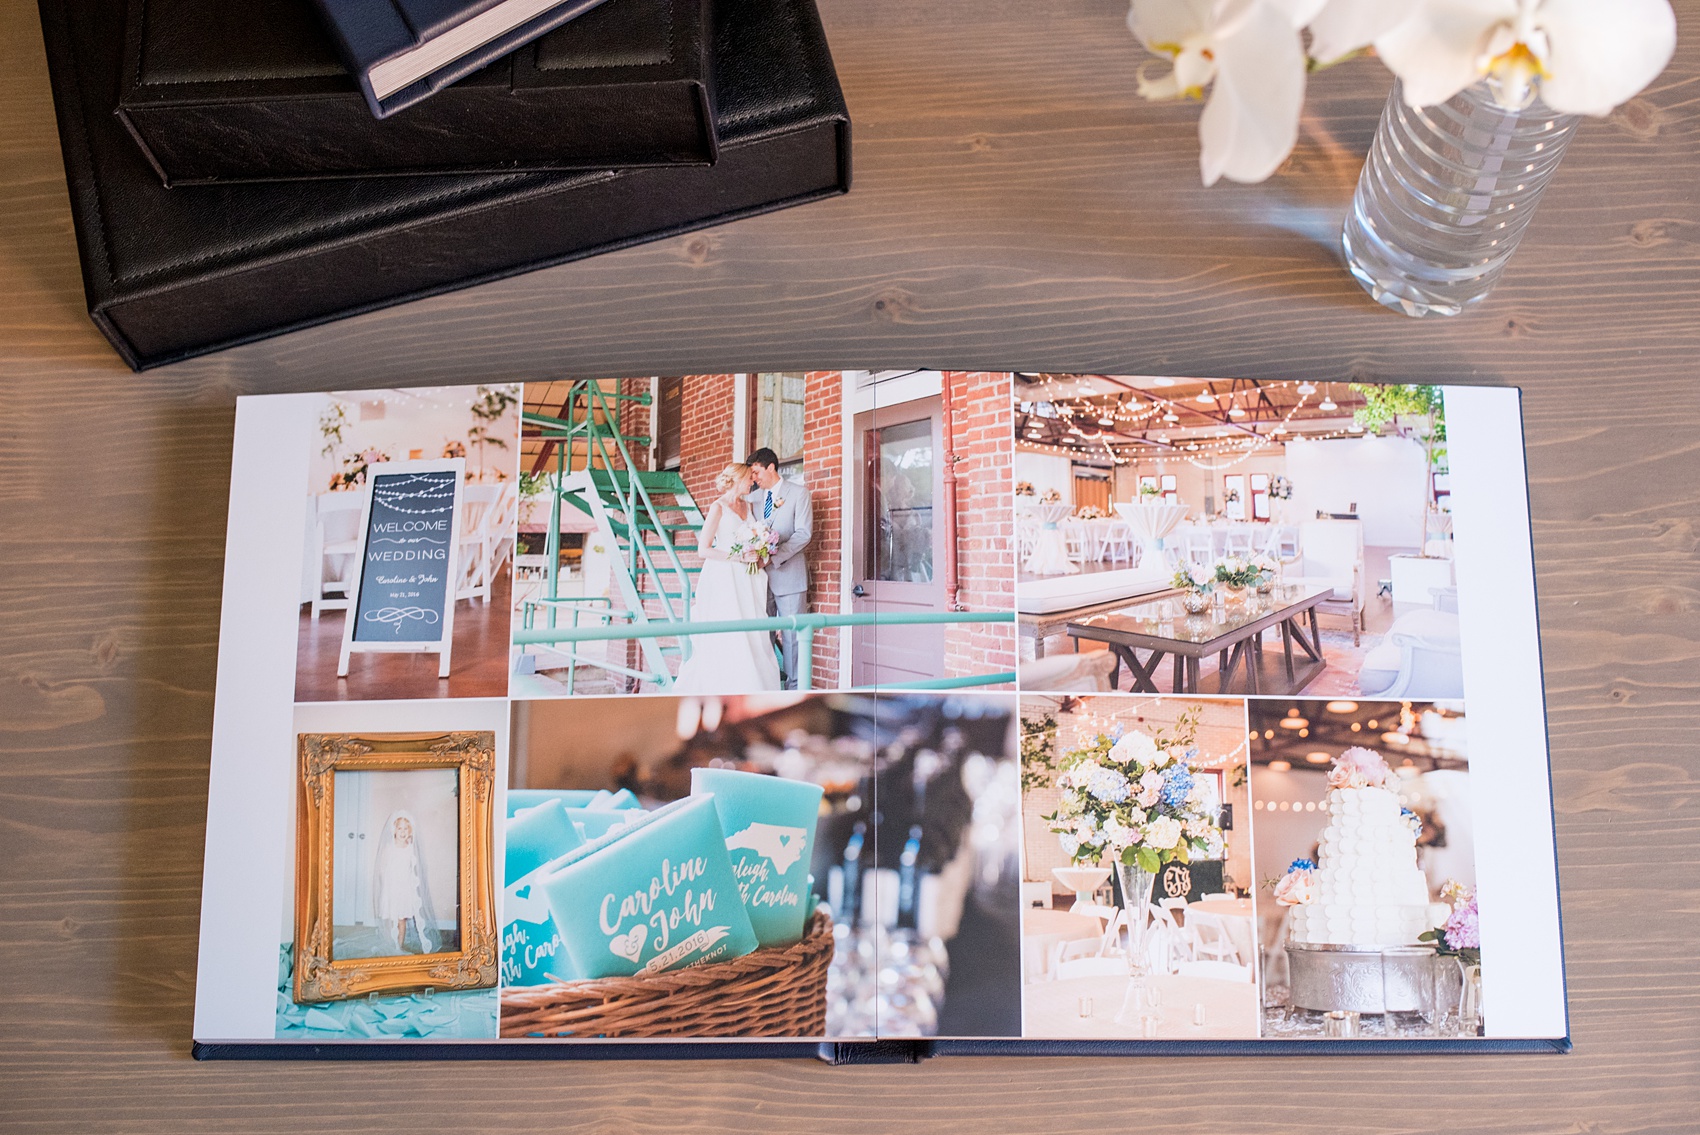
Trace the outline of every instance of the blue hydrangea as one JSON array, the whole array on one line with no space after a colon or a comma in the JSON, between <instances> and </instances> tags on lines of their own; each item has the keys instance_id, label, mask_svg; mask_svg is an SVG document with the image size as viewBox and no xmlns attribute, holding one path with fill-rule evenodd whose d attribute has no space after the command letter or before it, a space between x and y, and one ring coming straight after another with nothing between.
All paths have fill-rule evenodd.
<instances>
[{"instance_id":1,"label":"blue hydrangea","mask_svg":"<svg viewBox=\"0 0 1700 1135\"><path fill-rule=\"evenodd\" d=\"M1290 872L1300 870L1315 870L1315 863L1310 859L1305 857L1301 857L1293 860L1289 866L1288 871Z\"/></svg>"},{"instance_id":2,"label":"blue hydrangea","mask_svg":"<svg viewBox=\"0 0 1700 1135\"><path fill-rule=\"evenodd\" d=\"M1130 786L1127 777L1116 769L1100 767L1090 774L1086 787L1089 794L1098 800L1110 803L1121 803L1126 801L1130 794Z\"/></svg>"},{"instance_id":3,"label":"blue hydrangea","mask_svg":"<svg viewBox=\"0 0 1700 1135\"><path fill-rule=\"evenodd\" d=\"M1194 779L1190 771L1182 765L1173 765L1164 772L1163 783L1160 793L1160 801L1169 808L1178 810L1184 806L1193 788Z\"/></svg>"}]
</instances>

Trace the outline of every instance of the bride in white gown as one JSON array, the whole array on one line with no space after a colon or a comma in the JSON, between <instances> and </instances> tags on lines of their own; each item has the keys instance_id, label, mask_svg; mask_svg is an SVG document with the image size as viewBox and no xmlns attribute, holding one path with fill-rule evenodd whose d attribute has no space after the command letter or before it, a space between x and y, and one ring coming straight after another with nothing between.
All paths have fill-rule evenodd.
<instances>
[{"instance_id":1,"label":"bride in white gown","mask_svg":"<svg viewBox=\"0 0 1700 1135\"><path fill-rule=\"evenodd\" d=\"M751 507L744 499L750 492L754 479L748 464L735 463L724 469L715 482L722 494L712 503L698 537L703 562L691 608L692 622L767 618L767 579L763 570L750 571L745 563L732 561L726 549L737 537L738 530L752 520ZM780 671L768 632L747 632L692 635L691 654L682 665L673 690L681 694L739 694L781 689Z\"/></svg>"}]
</instances>

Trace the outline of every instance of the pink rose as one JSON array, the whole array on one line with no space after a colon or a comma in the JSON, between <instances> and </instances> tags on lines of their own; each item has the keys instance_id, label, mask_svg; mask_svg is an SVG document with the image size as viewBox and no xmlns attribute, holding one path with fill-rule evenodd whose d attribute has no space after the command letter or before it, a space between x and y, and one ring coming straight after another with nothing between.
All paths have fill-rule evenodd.
<instances>
[{"instance_id":1,"label":"pink rose","mask_svg":"<svg viewBox=\"0 0 1700 1135\"><path fill-rule=\"evenodd\" d=\"M1315 892L1312 871L1305 869L1297 869L1290 872L1279 880L1274 889L1274 896L1277 903L1288 906L1311 904L1314 900Z\"/></svg>"},{"instance_id":2,"label":"pink rose","mask_svg":"<svg viewBox=\"0 0 1700 1135\"><path fill-rule=\"evenodd\" d=\"M1341 752L1328 776L1328 783L1331 788L1359 788L1384 786L1390 775L1390 769L1379 753L1363 747L1353 747Z\"/></svg>"}]
</instances>

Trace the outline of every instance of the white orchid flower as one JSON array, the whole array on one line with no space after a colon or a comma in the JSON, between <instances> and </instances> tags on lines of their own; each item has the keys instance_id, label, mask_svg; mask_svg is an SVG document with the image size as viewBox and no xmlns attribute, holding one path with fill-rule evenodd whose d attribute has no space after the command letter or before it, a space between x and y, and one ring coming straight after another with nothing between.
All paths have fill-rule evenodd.
<instances>
[{"instance_id":1,"label":"white orchid flower","mask_svg":"<svg viewBox=\"0 0 1700 1135\"><path fill-rule=\"evenodd\" d=\"M1536 89L1549 107L1557 112L1603 116L1647 86L1669 62L1675 47L1675 17L1666 0L1422 0L1408 18L1375 39L1376 51L1403 82L1406 101L1417 107L1442 103L1479 79L1487 79L1502 107L1519 109L1533 99Z\"/></svg>"},{"instance_id":2,"label":"white orchid flower","mask_svg":"<svg viewBox=\"0 0 1700 1135\"><path fill-rule=\"evenodd\" d=\"M1321 9L1309 22L1311 37L1310 56L1320 64L1331 64L1367 47L1411 15L1419 0L1326 0Z\"/></svg>"},{"instance_id":3,"label":"white orchid flower","mask_svg":"<svg viewBox=\"0 0 1700 1135\"><path fill-rule=\"evenodd\" d=\"M1325 0L1132 0L1127 26L1148 50L1173 62L1171 73L1155 80L1139 76L1139 93L1148 99L1203 98L1207 87L1211 90L1199 124L1202 182L1209 187L1222 177L1241 182L1261 182L1276 170L1296 143L1305 82L1305 54L1298 30L1319 10Z\"/></svg>"}]
</instances>

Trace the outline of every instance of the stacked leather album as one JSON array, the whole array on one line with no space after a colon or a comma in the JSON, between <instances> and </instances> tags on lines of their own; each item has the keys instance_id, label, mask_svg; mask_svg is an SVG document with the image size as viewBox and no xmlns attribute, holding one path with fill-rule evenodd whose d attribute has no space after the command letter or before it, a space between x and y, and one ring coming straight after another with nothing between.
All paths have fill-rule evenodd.
<instances>
[{"instance_id":1,"label":"stacked leather album","mask_svg":"<svg viewBox=\"0 0 1700 1135\"><path fill-rule=\"evenodd\" d=\"M128 364L143 369L388 305L847 191L850 173L849 119L812 0L397 0L41 0L40 6L90 315Z\"/></svg>"}]
</instances>

